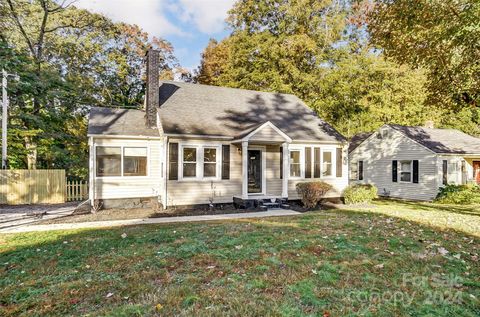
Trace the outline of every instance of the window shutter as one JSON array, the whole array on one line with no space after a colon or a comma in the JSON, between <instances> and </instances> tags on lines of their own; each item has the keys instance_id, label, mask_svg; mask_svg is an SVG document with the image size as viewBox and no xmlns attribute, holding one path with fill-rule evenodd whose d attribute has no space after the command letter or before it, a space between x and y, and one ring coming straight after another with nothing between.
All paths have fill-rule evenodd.
<instances>
[{"instance_id":1,"label":"window shutter","mask_svg":"<svg viewBox=\"0 0 480 317\"><path fill-rule=\"evenodd\" d=\"M169 180L178 180L178 143L169 143Z\"/></svg>"},{"instance_id":2,"label":"window shutter","mask_svg":"<svg viewBox=\"0 0 480 317\"><path fill-rule=\"evenodd\" d=\"M280 179L283 179L283 148L284 147L280 146Z\"/></svg>"},{"instance_id":3,"label":"window shutter","mask_svg":"<svg viewBox=\"0 0 480 317\"><path fill-rule=\"evenodd\" d=\"M312 173L311 154L311 149L310 147L306 147L305 150L305 178L310 178L312 177Z\"/></svg>"},{"instance_id":4,"label":"window shutter","mask_svg":"<svg viewBox=\"0 0 480 317\"><path fill-rule=\"evenodd\" d=\"M419 183L419 161L417 160L413 160L413 183Z\"/></svg>"},{"instance_id":5,"label":"window shutter","mask_svg":"<svg viewBox=\"0 0 480 317\"><path fill-rule=\"evenodd\" d=\"M364 178L364 166L363 161L359 161L358 164L358 180L363 180Z\"/></svg>"},{"instance_id":6,"label":"window shutter","mask_svg":"<svg viewBox=\"0 0 480 317\"><path fill-rule=\"evenodd\" d=\"M399 161L395 160L393 161L392 162L392 182L397 182L398 180L398 162Z\"/></svg>"},{"instance_id":7,"label":"window shutter","mask_svg":"<svg viewBox=\"0 0 480 317\"><path fill-rule=\"evenodd\" d=\"M230 145L222 145L222 179L226 179L226 180L230 179Z\"/></svg>"},{"instance_id":8,"label":"window shutter","mask_svg":"<svg viewBox=\"0 0 480 317\"><path fill-rule=\"evenodd\" d=\"M448 183L448 162L447 160L443 160L442 170L443 174L442 181L443 185L447 185Z\"/></svg>"},{"instance_id":9,"label":"window shutter","mask_svg":"<svg viewBox=\"0 0 480 317\"><path fill-rule=\"evenodd\" d=\"M342 148L337 148L336 151L336 177L342 177L342 169L343 161L342 163L343 158L342 153Z\"/></svg>"},{"instance_id":10,"label":"window shutter","mask_svg":"<svg viewBox=\"0 0 480 317\"><path fill-rule=\"evenodd\" d=\"M319 147L315 147L314 150L314 178L320 178L321 172L321 166L320 159L321 151Z\"/></svg>"}]
</instances>

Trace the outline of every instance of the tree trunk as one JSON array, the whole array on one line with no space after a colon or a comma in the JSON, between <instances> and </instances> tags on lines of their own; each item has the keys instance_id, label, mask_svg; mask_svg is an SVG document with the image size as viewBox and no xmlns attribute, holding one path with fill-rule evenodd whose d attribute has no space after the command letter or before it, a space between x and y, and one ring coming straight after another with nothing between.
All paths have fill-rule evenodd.
<instances>
[{"instance_id":1,"label":"tree trunk","mask_svg":"<svg viewBox=\"0 0 480 317\"><path fill-rule=\"evenodd\" d=\"M27 150L27 167L30 171L30 169L36 170L37 158L37 150L36 143L33 142L31 137L26 135L25 140L25 146Z\"/></svg>"}]
</instances>

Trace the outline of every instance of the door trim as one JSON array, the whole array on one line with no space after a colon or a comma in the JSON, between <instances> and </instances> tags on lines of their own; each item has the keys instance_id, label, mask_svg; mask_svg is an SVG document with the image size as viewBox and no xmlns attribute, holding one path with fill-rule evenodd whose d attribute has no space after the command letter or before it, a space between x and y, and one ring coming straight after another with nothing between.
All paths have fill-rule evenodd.
<instances>
[{"instance_id":1,"label":"door trim","mask_svg":"<svg viewBox=\"0 0 480 317\"><path fill-rule=\"evenodd\" d=\"M266 146L254 145L249 145L247 150L260 150L262 162L262 191L258 193L248 193L247 192L248 196L253 196L266 195Z\"/></svg>"}]
</instances>

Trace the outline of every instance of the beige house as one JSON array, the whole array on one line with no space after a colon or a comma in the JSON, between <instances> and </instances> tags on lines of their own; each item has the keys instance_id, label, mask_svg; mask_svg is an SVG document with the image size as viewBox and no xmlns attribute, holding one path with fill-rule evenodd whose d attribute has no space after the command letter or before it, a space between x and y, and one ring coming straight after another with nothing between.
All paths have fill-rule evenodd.
<instances>
[{"instance_id":1,"label":"beige house","mask_svg":"<svg viewBox=\"0 0 480 317\"><path fill-rule=\"evenodd\" d=\"M158 82L158 52L150 50L147 55L147 88L145 110L135 110L104 108L93 108L90 113L88 132L90 148L90 201L102 200L106 206L120 205L126 206L145 198L158 197L164 207L216 203L231 203L235 198L245 201L272 198L299 199L295 186L300 181L322 180L334 186L328 197L340 197L348 182L348 162L347 143L343 136L322 120L296 96L285 94L271 93L168 81Z\"/></svg>"},{"instance_id":2,"label":"beige house","mask_svg":"<svg viewBox=\"0 0 480 317\"><path fill-rule=\"evenodd\" d=\"M396 198L416 200L433 200L436 196L440 187L446 184L455 184L480 183L480 139L471 136L454 129L440 129L421 127L412 127L396 125L384 125L377 132L357 135L351 141L349 149L350 171L350 183L367 183L375 185L378 189L378 194Z\"/></svg>"}]
</instances>

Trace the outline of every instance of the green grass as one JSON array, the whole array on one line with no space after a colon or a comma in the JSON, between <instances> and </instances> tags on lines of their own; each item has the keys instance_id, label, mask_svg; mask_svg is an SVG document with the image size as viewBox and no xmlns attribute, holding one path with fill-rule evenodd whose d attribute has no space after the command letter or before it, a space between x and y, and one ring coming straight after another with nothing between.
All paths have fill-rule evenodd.
<instances>
[{"instance_id":1,"label":"green grass","mask_svg":"<svg viewBox=\"0 0 480 317\"><path fill-rule=\"evenodd\" d=\"M105 230L61 231L7 235L0 235L0 316L50 316L65 315L142 316L146 315L223 316L474 316L480 315L480 277L478 222L480 217L478 207L444 206L380 201L375 208L321 211L290 217L204 223L137 226ZM434 222L437 215L451 220ZM470 217L462 228L464 216Z\"/></svg>"}]
</instances>

